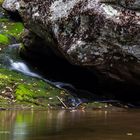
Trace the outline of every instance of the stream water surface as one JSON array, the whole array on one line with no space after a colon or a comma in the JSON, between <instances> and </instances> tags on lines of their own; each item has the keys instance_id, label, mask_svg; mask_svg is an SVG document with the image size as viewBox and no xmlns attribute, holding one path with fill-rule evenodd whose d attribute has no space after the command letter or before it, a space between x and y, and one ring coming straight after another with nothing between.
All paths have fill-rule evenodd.
<instances>
[{"instance_id":1,"label":"stream water surface","mask_svg":"<svg viewBox=\"0 0 140 140\"><path fill-rule=\"evenodd\" d=\"M127 111L85 111L87 112L81 111L68 111L62 110L60 111L1 111L0 114L1 123L0 124L0 139L3 140L65 140L119 140L140 140L140 111L131 110Z\"/></svg>"}]
</instances>

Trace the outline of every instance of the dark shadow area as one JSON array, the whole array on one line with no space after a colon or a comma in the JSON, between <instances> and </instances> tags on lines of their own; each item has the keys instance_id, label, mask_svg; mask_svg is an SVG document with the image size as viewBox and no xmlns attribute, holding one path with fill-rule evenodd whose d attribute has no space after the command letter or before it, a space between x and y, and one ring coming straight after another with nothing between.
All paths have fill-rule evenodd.
<instances>
[{"instance_id":1,"label":"dark shadow area","mask_svg":"<svg viewBox=\"0 0 140 140\"><path fill-rule=\"evenodd\" d=\"M13 21L18 22L22 22L23 21L21 17L18 12L19 11L13 12L12 12L5 10L6 12L5 16L8 16L6 17Z\"/></svg>"},{"instance_id":2,"label":"dark shadow area","mask_svg":"<svg viewBox=\"0 0 140 140\"><path fill-rule=\"evenodd\" d=\"M59 82L68 83L74 86L76 88L71 88L71 86L63 84L63 88L64 88L75 94L79 97L82 98L86 98L91 101L95 100L96 101L111 102L115 104L119 99L119 102L130 105L130 107L136 106L140 106L140 100L139 93L140 95L140 90L139 86L134 85L127 83L122 83L118 82L108 79L109 80L99 79L96 72L90 71L82 67L78 66L74 66L64 59L57 56L50 49L46 52L50 55L45 55L47 54L42 52L36 51L28 51L25 53L21 53L22 58L24 59L32 65L35 69L35 71L47 79L55 82Z\"/></svg>"},{"instance_id":3,"label":"dark shadow area","mask_svg":"<svg viewBox=\"0 0 140 140\"><path fill-rule=\"evenodd\" d=\"M53 54L53 56L43 57L43 55L39 54L39 52L31 55L32 54L28 55L26 53L26 58L25 56L22 52L21 54L22 58L23 58L28 62L34 67L36 72L43 76L44 78L54 82L68 83L61 86L71 91L72 92L77 92L77 90L74 90L76 89L78 89L80 93L80 96L88 98L92 98L93 95L96 94L97 90L96 91L97 83L97 78L93 73L88 71L87 69L81 68L82 67L72 65L62 58L58 57L57 56ZM74 89L73 89L70 85L73 85L76 88ZM32 56L32 60L30 57L27 56ZM68 85L66 84L71 84L69 85ZM50 52L49 54L51 54ZM37 57L38 55L38 59ZM40 57L41 55L42 57ZM77 94L79 93L75 93ZM34 56L36 57L33 57Z\"/></svg>"}]
</instances>

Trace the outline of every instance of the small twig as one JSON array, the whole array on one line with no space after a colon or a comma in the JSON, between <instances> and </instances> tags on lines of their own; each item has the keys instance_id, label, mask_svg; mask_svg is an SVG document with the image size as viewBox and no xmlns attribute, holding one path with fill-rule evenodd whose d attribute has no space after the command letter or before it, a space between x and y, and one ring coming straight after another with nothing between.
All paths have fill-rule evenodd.
<instances>
[{"instance_id":1,"label":"small twig","mask_svg":"<svg viewBox=\"0 0 140 140\"><path fill-rule=\"evenodd\" d=\"M56 96L58 99L63 105L67 110L68 108L66 104L65 104L59 96Z\"/></svg>"}]
</instances>

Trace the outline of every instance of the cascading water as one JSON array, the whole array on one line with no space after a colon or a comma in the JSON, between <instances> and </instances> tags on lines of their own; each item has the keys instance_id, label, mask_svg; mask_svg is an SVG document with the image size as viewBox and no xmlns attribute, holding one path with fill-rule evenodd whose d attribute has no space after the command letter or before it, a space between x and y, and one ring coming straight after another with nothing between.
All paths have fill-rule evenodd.
<instances>
[{"instance_id":1,"label":"cascading water","mask_svg":"<svg viewBox=\"0 0 140 140\"><path fill-rule=\"evenodd\" d=\"M76 89L71 84L67 83L60 82L56 81L52 81L45 78L39 74L36 73L31 70L29 65L23 60L18 56L18 50L20 46L20 44L11 44L13 45L8 45L10 46L6 48L0 56L0 60L2 64L2 67L4 67L11 70L17 71L24 74L25 75L33 77L40 79L41 79L46 82L58 88L63 89L72 94L73 96L73 97L70 102L71 102L71 104L75 107L76 107L84 101L86 101L85 99L81 99L77 97L75 93L76 91Z\"/></svg>"},{"instance_id":2,"label":"cascading water","mask_svg":"<svg viewBox=\"0 0 140 140\"><path fill-rule=\"evenodd\" d=\"M9 59L10 63L10 65L9 69L17 71L22 73L28 76L35 77L43 80L49 83L50 84L55 86L59 88L70 87L74 89L74 88L71 84L59 82L52 82L44 78L38 74L31 71L27 65L26 63L21 61L22 62L17 61L17 62L11 59Z\"/></svg>"},{"instance_id":3,"label":"cascading water","mask_svg":"<svg viewBox=\"0 0 140 140\"><path fill-rule=\"evenodd\" d=\"M31 72L27 65L23 62L13 62L15 61L11 59L9 60L10 62L10 68L11 70L15 70L20 72L26 75L33 77L41 78L42 77L37 74L32 72Z\"/></svg>"}]
</instances>

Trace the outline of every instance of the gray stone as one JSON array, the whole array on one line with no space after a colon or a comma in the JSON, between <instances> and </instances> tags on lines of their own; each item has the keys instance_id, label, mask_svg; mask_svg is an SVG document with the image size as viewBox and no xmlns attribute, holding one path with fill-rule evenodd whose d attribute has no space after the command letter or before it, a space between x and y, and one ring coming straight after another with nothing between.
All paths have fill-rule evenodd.
<instances>
[{"instance_id":1,"label":"gray stone","mask_svg":"<svg viewBox=\"0 0 140 140\"><path fill-rule=\"evenodd\" d=\"M2 6L7 10L12 12L16 12L15 11L20 9L20 5L19 0L6 0L4 1Z\"/></svg>"}]
</instances>

